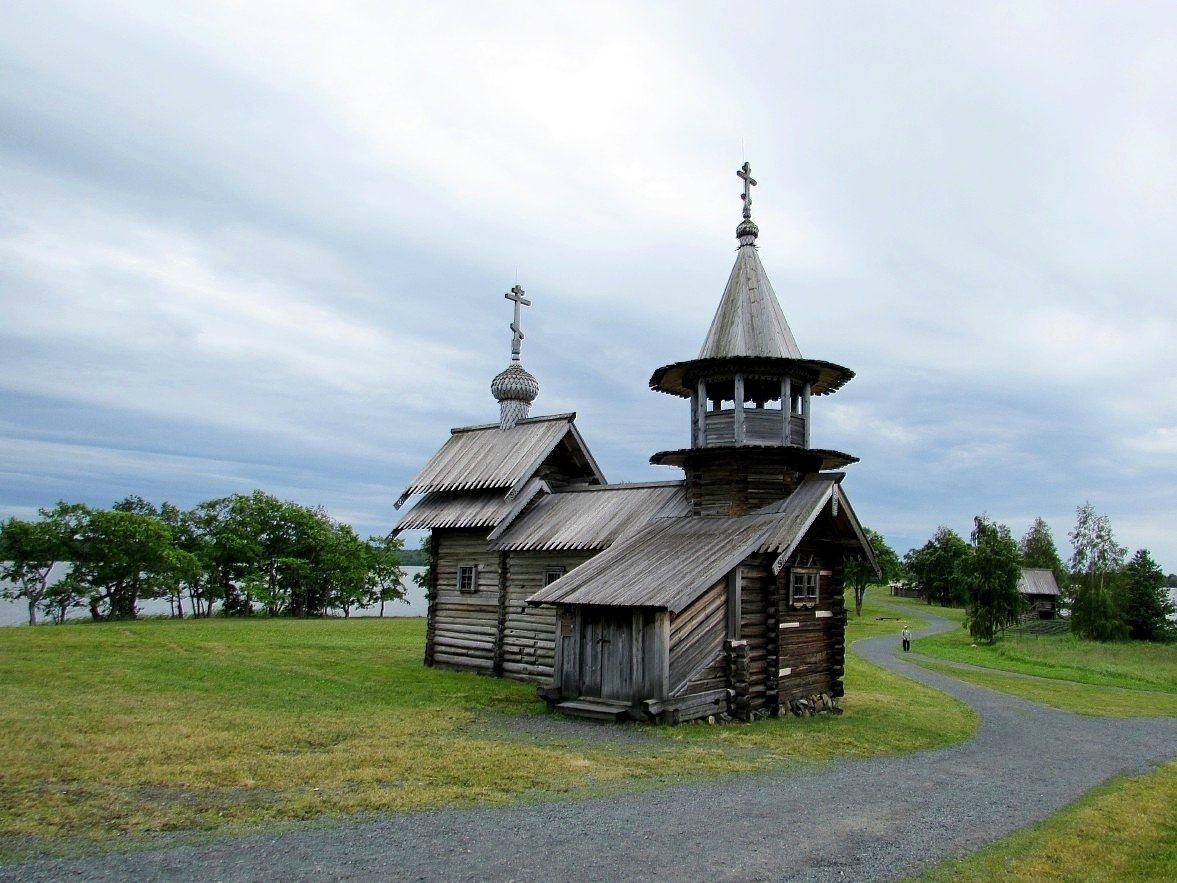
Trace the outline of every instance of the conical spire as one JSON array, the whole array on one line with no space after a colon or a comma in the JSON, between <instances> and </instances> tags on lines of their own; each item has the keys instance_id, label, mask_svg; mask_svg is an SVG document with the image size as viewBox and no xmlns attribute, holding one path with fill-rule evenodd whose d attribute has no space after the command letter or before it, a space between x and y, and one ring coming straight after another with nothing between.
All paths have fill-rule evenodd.
<instances>
[{"instance_id":1,"label":"conical spire","mask_svg":"<svg viewBox=\"0 0 1177 883\"><path fill-rule=\"evenodd\" d=\"M736 231L739 246L736 260L720 303L700 352L698 359L742 357L757 357L801 359L801 354L756 251L758 228L751 218L751 187L758 183L752 177L749 163L745 162L737 174L744 181L743 204L743 219Z\"/></svg>"},{"instance_id":2,"label":"conical spire","mask_svg":"<svg viewBox=\"0 0 1177 883\"><path fill-rule=\"evenodd\" d=\"M522 296L526 293L516 284L504 297L514 302L514 320L510 326L513 333L512 344L512 362L491 381L491 392L500 405L500 429L507 430L513 428L518 421L528 416L530 405L538 395L539 385L535 377L522 367L520 360L521 347L524 336L521 329L521 306L530 306L531 301Z\"/></svg>"}]
</instances>

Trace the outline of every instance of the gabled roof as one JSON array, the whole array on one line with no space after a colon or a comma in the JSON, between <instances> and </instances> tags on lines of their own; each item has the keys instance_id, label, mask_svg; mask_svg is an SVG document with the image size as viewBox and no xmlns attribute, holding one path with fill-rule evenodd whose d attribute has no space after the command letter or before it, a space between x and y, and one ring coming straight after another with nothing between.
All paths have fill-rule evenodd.
<instances>
[{"instance_id":1,"label":"gabled roof","mask_svg":"<svg viewBox=\"0 0 1177 883\"><path fill-rule=\"evenodd\" d=\"M503 430L497 423L451 429L451 437L407 486L395 505L398 509L412 494L426 492L483 490L503 488L511 499L561 443L566 443L573 454L584 461L585 478L604 484L605 479L574 424L575 413L522 419L511 429Z\"/></svg>"},{"instance_id":2,"label":"gabled roof","mask_svg":"<svg viewBox=\"0 0 1177 883\"><path fill-rule=\"evenodd\" d=\"M768 510L741 517L694 516L658 518L529 598L529 604L577 604L665 609L677 614L753 552L779 553L775 570L787 559L828 505L841 538L859 548L859 556L874 560L863 532L838 485L841 476L810 476L793 495Z\"/></svg>"},{"instance_id":3,"label":"gabled roof","mask_svg":"<svg viewBox=\"0 0 1177 883\"><path fill-rule=\"evenodd\" d=\"M760 551L776 552L778 557L773 564L773 573L779 573L820 514L827 511L845 545L861 551L861 555L881 577L881 571L870 543L841 485L844 476L839 472L808 476L791 496L760 510L756 514L764 515L777 514L779 519L767 536Z\"/></svg>"},{"instance_id":4,"label":"gabled roof","mask_svg":"<svg viewBox=\"0 0 1177 883\"><path fill-rule=\"evenodd\" d=\"M724 293L698 357L699 360L747 357L801 359L801 353L786 320L754 245L748 244L740 247Z\"/></svg>"},{"instance_id":5,"label":"gabled roof","mask_svg":"<svg viewBox=\"0 0 1177 883\"><path fill-rule=\"evenodd\" d=\"M619 538L659 517L686 515L689 510L683 481L642 484L618 484L559 492L543 498L516 520L504 522L490 537L492 548L502 551L531 550L605 549Z\"/></svg>"},{"instance_id":6,"label":"gabled roof","mask_svg":"<svg viewBox=\"0 0 1177 883\"><path fill-rule=\"evenodd\" d=\"M1053 571L1046 568L1023 568L1019 578L1018 591L1026 595L1036 595L1059 596L1060 592Z\"/></svg>"}]
</instances>

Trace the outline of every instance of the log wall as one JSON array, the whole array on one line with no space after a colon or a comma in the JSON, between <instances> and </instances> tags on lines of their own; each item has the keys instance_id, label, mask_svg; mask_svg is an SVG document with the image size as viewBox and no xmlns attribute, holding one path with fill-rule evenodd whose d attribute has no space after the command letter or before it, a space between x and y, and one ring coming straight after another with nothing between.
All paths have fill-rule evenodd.
<instances>
[{"instance_id":1,"label":"log wall","mask_svg":"<svg viewBox=\"0 0 1177 883\"><path fill-rule=\"evenodd\" d=\"M846 615L843 594L843 577L841 556L818 557L820 547L806 543L799 548L795 560L811 561L821 572L817 605L811 607L789 606L789 568L785 567L775 581L775 593L778 600L779 618L778 628L779 642L777 678L777 694L780 705L824 693L838 698L844 694L845 638Z\"/></svg>"},{"instance_id":2,"label":"log wall","mask_svg":"<svg viewBox=\"0 0 1177 883\"><path fill-rule=\"evenodd\" d=\"M743 515L792 495L804 477L804 472L784 464L773 449L746 448L728 452L721 456L708 457L704 448L699 460L690 460L684 465L687 491L693 514L726 516Z\"/></svg>"},{"instance_id":3,"label":"log wall","mask_svg":"<svg viewBox=\"0 0 1177 883\"><path fill-rule=\"evenodd\" d=\"M486 530L434 530L433 535L436 546L435 582L434 595L430 605L427 656L433 663L490 672L494 670L499 627L500 591L500 555L487 548ZM476 592L459 592L457 585L459 566L477 565Z\"/></svg>"},{"instance_id":4,"label":"log wall","mask_svg":"<svg viewBox=\"0 0 1177 883\"><path fill-rule=\"evenodd\" d=\"M508 678L549 682L553 673L557 611L551 606L535 607L526 604L526 599L542 589L546 571L562 566L568 572L595 555L592 551L546 552L511 552L506 560L505 585L500 620L499 656L497 670Z\"/></svg>"},{"instance_id":5,"label":"log wall","mask_svg":"<svg viewBox=\"0 0 1177 883\"><path fill-rule=\"evenodd\" d=\"M775 593L771 588L775 583L767 556L753 556L741 565L742 588L740 610L740 635L746 646L743 653L746 676L746 694L738 716L746 719L756 712L775 710L776 697L769 695L768 675L771 663L775 665L777 648Z\"/></svg>"},{"instance_id":6,"label":"log wall","mask_svg":"<svg viewBox=\"0 0 1177 883\"><path fill-rule=\"evenodd\" d=\"M789 603L790 570L786 566L778 577L771 572L771 556L755 556L742 565L740 643L735 655L729 645L726 656L727 685L737 693L732 714L745 720L757 714L777 715L792 702L824 693L837 698L844 694L845 642L845 615L841 556L832 562L828 550L825 558L818 558L816 544L803 544L798 554L822 571L817 604L813 607L793 606Z\"/></svg>"},{"instance_id":7,"label":"log wall","mask_svg":"<svg viewBox=\"0 0 1177 883\"><path fill-rule=\"evenodd\" d=\"M568 572L597 553L593 551L499 553L488 549L484 530L435 530L432 535L435 556L433 571L435 584L429 604L426 643L426 663L471 669L521 680L548 681L553 674L556 616L554 608L527 606L526 599L541 589L547 569L563 566ZM458 590L458 568L471 565L477 566L477 591L464 593Z\"/></svg>"}]
</instances>

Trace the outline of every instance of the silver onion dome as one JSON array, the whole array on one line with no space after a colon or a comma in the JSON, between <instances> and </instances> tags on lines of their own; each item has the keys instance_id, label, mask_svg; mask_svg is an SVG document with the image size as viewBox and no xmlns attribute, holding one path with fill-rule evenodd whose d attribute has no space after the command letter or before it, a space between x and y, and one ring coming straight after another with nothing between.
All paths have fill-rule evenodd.
<instances>
[{"instance_id":1,"label":"silver onion dome","mask_svg":"<svg viewBox=\"0 0 1177 883\"><path fill-rule=\"evenodd\" d=\"M500 405L500 428L510 430L519 420L528 417L530 406L539 393L539 384L535 377L518 362L513 361L510 365L496 376L491 383L491 392Z\"/></svg>"}]
</instances>

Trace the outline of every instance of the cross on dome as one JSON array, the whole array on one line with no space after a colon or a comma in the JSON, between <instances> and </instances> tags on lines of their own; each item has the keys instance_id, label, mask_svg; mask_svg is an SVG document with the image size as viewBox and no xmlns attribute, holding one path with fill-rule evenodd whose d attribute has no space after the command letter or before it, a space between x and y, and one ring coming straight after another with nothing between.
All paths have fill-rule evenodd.
<instances>
[{"instance_id":1,"label":"cross on dome","mask_svg":"<svg viewBox=\"0 0 1177 883\"><path fill-rule=\"evenodd\" d=\"M750 163L745 162L740 170L736 173L744 182L744 190L741 198L744 204L743 213L743 218L747 220L751 218L751 207L752 203L750 187L757 185L757 181L751 177Z\"/></svg>"},{"instance_id":2,"label":"cross on dome","mask_svg":"<svg viewBox=\"0 0 1177 883\"><path fill-rule=\"evenodd\" d=\"M513 333L512 348L512 360L516 362L520 361L521 343L524 338L520 323L521 315L521 305L530 307L531 301L522 296L526 293L517 283L504 297L514 302L514 319L510 326Z\"/></svg>"}]
</instances>

